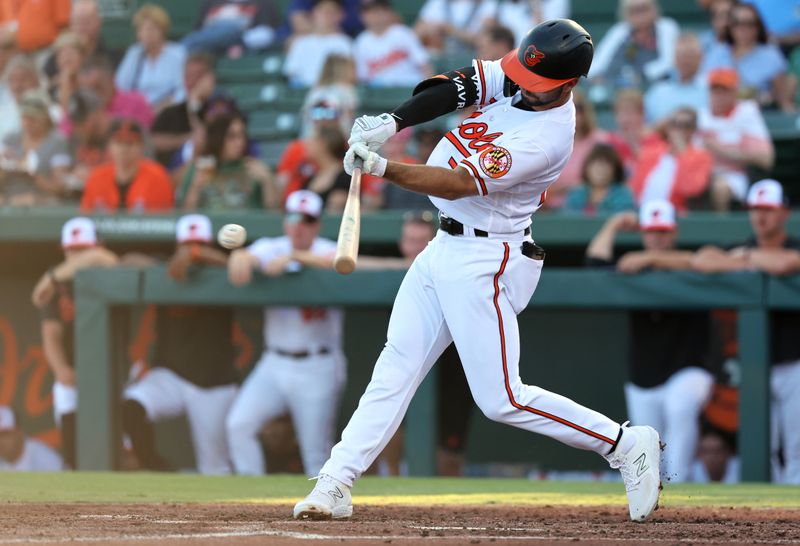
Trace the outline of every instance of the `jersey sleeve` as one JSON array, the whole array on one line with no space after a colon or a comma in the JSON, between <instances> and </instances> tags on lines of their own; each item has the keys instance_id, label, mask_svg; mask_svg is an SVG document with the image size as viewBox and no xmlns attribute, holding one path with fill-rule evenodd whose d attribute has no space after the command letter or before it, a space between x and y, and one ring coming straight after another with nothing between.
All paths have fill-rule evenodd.
<instances>
[{"instance_id":1,"label":"jersey sleeve","mask_svg":"<svg viewBox=\"0 0 800 546\"><path fill-rule=\"evenodd\" d=\"M258 259L261 267L263 267L280 254L278 246L273 239L264 237L257 240L248 247L247 248L247 252Z\"/></svg>"},{"instance_id":2,"label":"jersey sleeve","mask_svg":"<svg viewBox=\"0 0 800 546\"><path fill-rule=\"evenodd\" d=\"M503 93L504 75L499 61L491 61L473 60L472 65L467 67L451 70L422 81L414 89L413 96L434 86L449 82L454 85L457 96L457 109L462 109L471 106L482 106L491 102L493 98Z\"/></svg>"},{"instance_id":3,"label":"jersey sleeve","mask_svg":"<svg viewBox=\"0 0 800 546\"><path fill-rule=\"evenodd\" d=\"M499 61L487 61L475 59L472 64L475 71L475 76L474 76L477 98L475 105L482 106L490 103L492 99L503 93L505 77Z\"/></svg>"},{"instance_id":4,"label":"jersey sleeve","mask_svg":"<svg viewBox=\"0 0 800 546\"><path fill-rule=\"evenodd\" d=\"M485 196L494 192L506 190L518 184L539 177L543 171L549 168L551 162L543 149L529 140L518 137L513 137L508 139L499 139L489 146L462 160L458 165L470 173L474 179L480 195Z\"/></svg>"}]
</instances>

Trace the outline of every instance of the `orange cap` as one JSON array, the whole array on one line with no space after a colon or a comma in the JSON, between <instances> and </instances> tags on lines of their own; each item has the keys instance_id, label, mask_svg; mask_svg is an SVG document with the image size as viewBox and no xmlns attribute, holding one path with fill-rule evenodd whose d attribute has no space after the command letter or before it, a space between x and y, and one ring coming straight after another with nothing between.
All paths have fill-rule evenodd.
<instances>
[{"instance_id":1,"label":"orange cap","mask_svg":"<svg viewBox=\"0 0 800 546\"><path fill-rule=\"evenodd\" d=\"M738 89L738 80L739 80L737 72L733 69L729 68L719 68L709 72L708 81L710 87L716 86L731 89Z\"/></svg>"}]
</instances>

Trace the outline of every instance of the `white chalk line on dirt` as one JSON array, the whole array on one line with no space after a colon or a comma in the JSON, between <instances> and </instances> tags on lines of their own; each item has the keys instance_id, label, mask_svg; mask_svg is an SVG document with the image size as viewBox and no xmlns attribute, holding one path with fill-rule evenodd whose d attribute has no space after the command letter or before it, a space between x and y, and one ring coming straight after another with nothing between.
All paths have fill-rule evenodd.
<instances>
[{"instance_id":1,"label":"white chalk line on dirt","mask_svg":"<svg viewBox=\"0 0 800 546\"><path fill-rule=\"evenodd\" d=\"M54 537L50 538L36 537L17 537L13 539L0 539L0 544L36 544L77 543L111 543L145 541L194 540L230 538L271 537L315 541L378 541L463 540L467 537L471 540L502 541L570 541L589 540L603 542L640 542L645 541L653 543L722 544L800 544L800 540L779 539L775 540L722 540L714 539L637 537L561 536L522 535L510 536L482 535L430 535L426 536L392 535L332 535L252 527L227 531L191 533L141 534L98 536ZM501 529L479 528L483 530L501 530Z\"/></svg>"}]
</instances>

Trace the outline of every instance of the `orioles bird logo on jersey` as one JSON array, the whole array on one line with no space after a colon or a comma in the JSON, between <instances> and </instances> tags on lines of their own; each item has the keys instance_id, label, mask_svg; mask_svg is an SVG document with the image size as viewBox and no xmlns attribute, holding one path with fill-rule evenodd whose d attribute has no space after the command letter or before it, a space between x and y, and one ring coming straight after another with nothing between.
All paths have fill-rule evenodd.
<instances>
[{"instance_id":1,"label":"orioles bird logo on jersey","mask_svg":"<svg viewBox=\"0 0 800 546\"><path fill-rule=\"evenodd\" d=\"M497 146L492 146L484 151L480 156L479 163L482 171L488 176L492 178L498 178L503 176L510 170L512 163L511 154L504 148Z\"/></svg>"},{"instance_id":2,"label":"orioles bird logo on jersey","mask_svg":"<svg viewBox=\"0 0 800 546\"><path fill-rule=\"evenodd\" d=\"M532 67L538 64L545 58L545 54L539 51L534 44L529 45L525 51L524 58L526 66Z\"/></svg>"}]
</instances>

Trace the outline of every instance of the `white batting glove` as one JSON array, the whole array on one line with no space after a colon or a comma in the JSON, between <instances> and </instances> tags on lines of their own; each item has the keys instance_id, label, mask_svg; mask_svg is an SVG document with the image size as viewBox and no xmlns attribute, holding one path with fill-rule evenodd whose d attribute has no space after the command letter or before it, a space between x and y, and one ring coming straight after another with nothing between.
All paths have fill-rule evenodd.
<instances>
[{"instance_id":1,"label":"white batting glove","mask_svg":"<svg viewBox=\"0 0 800 546\"><path fill-rule=\"evenodd\" d=\"M361 116L355 120L348 143L351 147L358 142L364 143L368 146L369 150L375 152L391 137L397 133L397 127L395 118L387 113L376 116Z\"/></svg>"},{"instance_id":2,"label":"white batting glove","mask_svg":"<svg viewBox=\"0 0 800 546\"><path fill-rule=\"evenodd\" d=\"M349 149L346 154L343 162L345 171L348 175L352 175L356 158L360 158L363 162L362 171L375 176L382 177L384 176L388 161L376 153L369 150L368 146L363 142L355 142Z\"/></svg>"}]
</instances>

